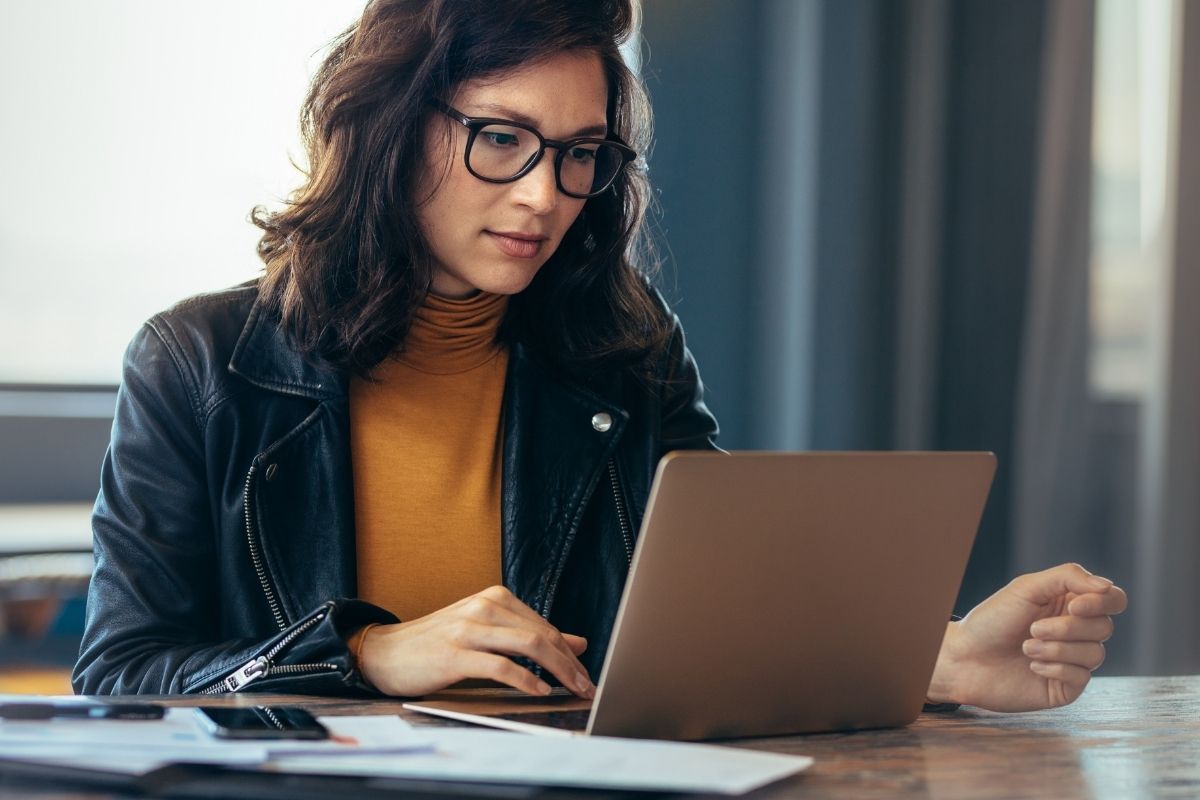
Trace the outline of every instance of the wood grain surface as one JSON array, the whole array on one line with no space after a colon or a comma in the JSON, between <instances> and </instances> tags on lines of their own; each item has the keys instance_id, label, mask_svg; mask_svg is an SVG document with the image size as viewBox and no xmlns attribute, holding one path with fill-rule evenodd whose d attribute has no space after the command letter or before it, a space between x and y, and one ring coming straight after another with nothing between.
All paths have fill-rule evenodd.
<instances>
[{"instance_id":1,"label":"wood grain surface","mask_svg":"<svg viewBox=\"0 0 1200 800\"><path fill-rule=\"evenodd\" d=\"M1095 798L1200 797L1200 676L1095 679L1078 703L1065 708L1026 714L1000 714L965 708L949 714L923 714L914 724L902 729L773 738L727 742L735 746L813 756L817 763L807 772L749 795L755 798ZM399 700L348 701L344 699L245 694L220 697L166 697L153 699L172 705L225 704L237 705L272 704L302 705L323 714L399 714L416 725L450 724L404 711ZM112 792L64 792L46 788L31 797L122 797ZM594 797L598 794L555 791L553 797ZM0 795L14 788L7 781L0 785Z\"/></svg>"}]
</instances>

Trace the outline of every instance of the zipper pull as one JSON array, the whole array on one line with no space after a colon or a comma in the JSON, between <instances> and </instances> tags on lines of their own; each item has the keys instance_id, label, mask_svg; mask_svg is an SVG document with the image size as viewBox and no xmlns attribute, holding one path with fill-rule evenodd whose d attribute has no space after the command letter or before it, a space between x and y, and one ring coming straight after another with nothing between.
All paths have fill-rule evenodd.
<instances>
[{"instance_id":1,"label":"zipper pull","mask_svg":"<svg viewBox=\"0 0 1200 800\"><path fill-rule=\"evenodd\" d=\"M267 674L272 663L264 655L249 662L236 670L221 681L227 692L234 692Z\"/></svg>"}]
</instances>

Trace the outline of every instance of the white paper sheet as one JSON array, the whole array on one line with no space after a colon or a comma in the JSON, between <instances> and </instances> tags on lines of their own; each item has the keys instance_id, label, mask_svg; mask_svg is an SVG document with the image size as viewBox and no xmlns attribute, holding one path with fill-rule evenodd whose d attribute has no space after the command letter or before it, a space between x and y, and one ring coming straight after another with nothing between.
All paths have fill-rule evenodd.
<instances>
[{"instance_id":1,"label":"white paper sheet","mask_svg":"<svg viewBox=\"0 0 1200 800\"><path fill-rule=\"evenodd\" d=\"M279 740L265 743L270 757L299 754L314 755L337 755L380 753L391 754L411 751L432 750L433 742L424 730L416 728L396 715L379 715L375 716L319 716L319 720L330 731L331 739L327 741Z\"/></svg>"},{"instance_id":2,"label":"white paper sheet","mask_svg":"<svg viewBox=\"0 0 1200 800\"><path fill-rule=\"evenodd\" d=\"M248 748L215 753L198 748L163 748L140 751L113 746L102 747L79 745L61 746L21 746L0 751L0 758L15 760L20 762L62 766L121 775L140 776L167 765L195 763L231 766L257 766L267 760L268 754L264 748Z\"/></svg>"},{"instance_id":3,"label":"white paper sheet","mask_svg":"<svg viewBox=\"0 0 1200 800\"><path fill-rule=\"evenodd\" d=\"M0 751L8 756L44 762L80 763L103 770L107 764L123 774L140 774L166 763L257 764L279 755L340 756L349 753L393 754L431 748L430 740L396 715L320 717L333 737L329 740L222 740L213 738L200 726L192 708L169 708L161 721L55 719L46 721L0 721ZM83 753L88 758L74 760Z\"/></svg>"},{"instance_id":4,"label":"white paper sheet","mask_svg":"<svg viewBox=\"0 0 1200 800\"><path fill-rule=\"evenodd\" d=\"M402 757L358 756L318 760L305 757L273 758L264 768L272 771L335 775L346 774L386 777L637 790L682 791L741 794L809 768L813 759L721 746L599 737L542 738L497 731L429 728L420 732L434 744L433 752L410 753Z\"/></svg>"}]
</instances>

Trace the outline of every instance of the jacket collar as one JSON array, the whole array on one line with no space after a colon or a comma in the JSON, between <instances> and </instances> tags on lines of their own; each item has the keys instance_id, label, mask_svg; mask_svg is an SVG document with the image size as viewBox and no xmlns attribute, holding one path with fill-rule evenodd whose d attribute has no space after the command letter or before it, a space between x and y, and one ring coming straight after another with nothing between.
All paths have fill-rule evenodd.
<instances>
[{"instance_id":1,"label":"jacket collar","mask_svg":"<svg viewBox=\"0 0 1200 800\"><path fill-rule=\"evenodd\" d=\"M265 304L260 296L254 302L240 334L229 363L230 371L261 388L286 394L303 396L318 400L328 400L347 396L349 380L346 374L332 368L315 365L304 358L297 350L282 327L279 315ZM612 378L605 384L586 388L563 382L526 347L519 344L512 347L509 373L531 373L541 380L559 384L566 397L617 415L622 421L627 416L617 400L620 391Z\"/></svg>"},{"instance_id":2,"label":"jacket collar","mask_svg":"<svg viewBox=\"0 0 1200 800\"><path fill-rule=\"evenodd\" d=\"M326 401L347 395L348 380L346 375L330 368L324 368L310 363L297 351L281 325L279 315L265 305L260 296L254 303L240 335L229 364L231 371L255 385L268 390Z\"/></svg>"}]
</instances>

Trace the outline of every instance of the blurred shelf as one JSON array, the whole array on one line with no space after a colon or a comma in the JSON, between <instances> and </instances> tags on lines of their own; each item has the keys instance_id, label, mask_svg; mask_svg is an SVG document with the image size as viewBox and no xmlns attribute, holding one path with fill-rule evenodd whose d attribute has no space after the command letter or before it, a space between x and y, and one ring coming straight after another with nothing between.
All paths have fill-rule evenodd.
<instances>
[{"instance_id":1,"label":"blurred shelf","mask_svg":"<svg viewBox=\"0 0 1200 800\"><path fill-rule=\"evenodd\" d=\"M23 555L42 553L90 553L92 549L91 520L92 503L67 503L63 504L0 504L0 556Z\"/></svg>"}]
</instances>

